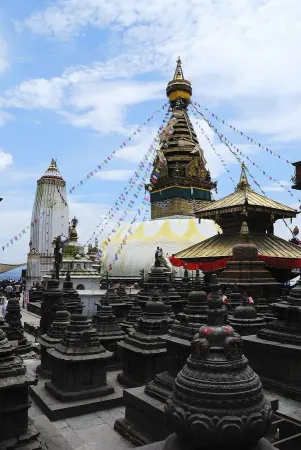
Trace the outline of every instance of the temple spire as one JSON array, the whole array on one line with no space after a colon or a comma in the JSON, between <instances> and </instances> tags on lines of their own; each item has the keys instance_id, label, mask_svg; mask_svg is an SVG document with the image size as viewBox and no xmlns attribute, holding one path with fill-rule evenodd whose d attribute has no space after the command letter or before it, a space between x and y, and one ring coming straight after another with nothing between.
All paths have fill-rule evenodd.
<instances>
[{"instance_id":1,"label":"temple spire","mask_svg":"<svg viewBox=\"0 0 301 450\"><path fill-rule=\"evenodd\" d=\"M244 163L244 161L241 166L241 173L239 182L236 188L236 190L238 189L245 190L250 188L250 186L246 172L246 167Z\"/></svg>"},{"instance_id":2,"label":"temple spire","mask_svg":"<svg viewBox=\"0 0 301 450\"><path fill-rule=\"evenodd\" d=\"M177 62L177 64L173 80L184 80L184 76L183 73L181 59L179 55Z\"/></svg>"},{"instance_id":3,"label":"temple spire","mask_svg":"<svg viewBox=\"0 0 301 450\"><path fill-rule=\"evenodd\" d=\"M45 176L49 177L50 176L61 177L59 170L57 166L56 160L53 158L52 158L49 166L46 171L44 175Z\"/></svg>"}]
</instances>

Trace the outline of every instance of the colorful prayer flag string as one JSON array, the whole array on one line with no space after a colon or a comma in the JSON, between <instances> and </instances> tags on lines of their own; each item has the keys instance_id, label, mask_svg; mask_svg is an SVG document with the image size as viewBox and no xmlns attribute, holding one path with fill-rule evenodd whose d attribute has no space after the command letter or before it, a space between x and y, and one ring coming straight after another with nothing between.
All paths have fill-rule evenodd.
<instances>
[{"instance_id":1,"label":"colorful prayer flag string","mask_svg":"<svg viewBox=\"0 0 301 450\"><path fill-rule=\"evenodd\" d=\"M267 151L270 154L284 161L288 164L292 164L291 162L277 153L271 150L267 147L266 147L257 141L238 129L238 128L230 124L226 121L217 115L206 108L204 108L211 116L228 127L235 132L239 134L244 137L253 144L258 146L260 148ZM196 105L200 108L202 108L200 104L196 102L192 102Z\"/></svg>"},{"instance_id":2,"label":"colorful prayer flag string","mask_svg":"<svg viewBox=\"0 0 301 450\"><path fill-rule=\"evenodd\" d=\"M198 120L198 117L193 109L190 108L190 109L196 120L196 123L201 130L202 134L204 135L215 154L217 155L221 162L224 168L232 182L235 187L236 185L236 184L234 180L230 174L230 171L224 161L222 157L217 151L211 142L209 138L200 124ZM193 104L192 107L196 110L197 112L197 110Z\"/></svg>"},{"instance_id":3,"label":"colorful prayer flag string","mask_svg":"<svg viewBox=\"0 0 301 450\"><path fill-rule=\"evenodd\" d=\"M96 227L92 235L88 240L85 245L86 246L94 239L102 233L108 224L110 219L114 218L117 213L126 200L126 199L130 192L138 181L142 172L142 180L145 184L147 175L150 171L150 167L152 166L152 162L154 158L155 143L158 142L158 137L162 130L170 112L171 111L167 111L164 117L161 125L157 134L154 138L148 150L136 169L125 187L122 192L112 206L107 214ZM144 187L143 183L139 183L136 191L133 195L136 199L138 194ZM100 229L96 231L98 227Z\"/></svg>"},{"instance_id":4,"label":"colorful prayer flag string","mask_svg":"<svg viewBox=\"0 0 301 450\"><path fill-rule=\"evenodd\" d=\"M117 152L118 152L128 145L129 142L131 142L132 138L142 131L140 130L146 125L153 119L154 115L160 112L165 109L168 105L166 102L163 106L154 111L151 117L149 118L132 133L124 142L100 163L97 166L97 167L87 174L86 177L81 180L80 181L77 185L78 186L74 186L68 191L71 195L75 189L80 187L87 181L103 168L105 164L107 164L113 159Z\"/></svg>"}]
</instances>

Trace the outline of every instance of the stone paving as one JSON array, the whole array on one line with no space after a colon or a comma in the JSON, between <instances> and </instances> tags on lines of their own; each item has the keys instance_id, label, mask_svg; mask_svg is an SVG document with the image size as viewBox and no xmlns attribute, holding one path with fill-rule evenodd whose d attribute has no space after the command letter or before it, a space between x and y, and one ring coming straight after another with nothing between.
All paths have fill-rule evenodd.
<instances>
[{"instance_id":1,"label":"stone paving","mask_svg":"<svg viewBox=\"0 0 301 450\"><path fill-rule=\"evenodd\" d=\"M52 423L60 432L73 449L78 450L126 450L134 447L133 445L118 434L114 429L114 423L116 419L124 416L125 407L116 407L90 414L83 415L63 420L56 421ZM32 400L32 405L29 411L29 417L34 419L43 414L42 410ZM35 369L39 361L38 359L35 360L24 360L29 372L35 373ZM46 382L41 380L40 383Z\"/></svg>"}]
</instances>

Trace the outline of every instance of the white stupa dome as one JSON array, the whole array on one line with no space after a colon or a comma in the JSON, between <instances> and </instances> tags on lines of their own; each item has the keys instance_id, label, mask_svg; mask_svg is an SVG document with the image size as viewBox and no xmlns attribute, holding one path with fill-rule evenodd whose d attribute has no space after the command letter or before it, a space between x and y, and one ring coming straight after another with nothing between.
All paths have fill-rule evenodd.
<instances>
[{"instance_id":1,"label":"white stupa dome","mask_svg":"<svg viewBox=\"0 0 301 450\"><path fill-rule=\"evenodd\" d=\"M168 256L208 238L218 233L219 228L212 220L202 220L200 224L196 218L167 218L169 219L151 220L143 222L134 223L131 227L132 235L128 235L126 242L118 256L118 260L115 262L115 255L129 228L129 224L124 225L114 236L110 236L110 242L104 251L102 261L102 274L106 274L110 263L113 267L109 275L117 277L134 276L139 276L140 270L144 269L147 275L155 260L155 253L158 246L163 249L164 256L169 264ZM174 268L175 275L182 276L183 268Z\"/></svg>"}]
</instances>

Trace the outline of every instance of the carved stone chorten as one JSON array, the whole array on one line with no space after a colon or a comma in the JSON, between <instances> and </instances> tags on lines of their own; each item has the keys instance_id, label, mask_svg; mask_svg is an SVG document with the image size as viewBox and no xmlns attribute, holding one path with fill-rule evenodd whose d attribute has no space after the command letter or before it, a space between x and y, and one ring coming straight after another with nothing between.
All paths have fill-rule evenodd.
<instances>
[{"instance_id":1,"label":"carved stone chorten","mask_svg":"<svg viewBox=\"0 0 301 450\"><path fill-rule=\"evenodd\" d=\"M165 339L167 347L167 371L157 374L153 380L146 385L145 392L149 395L165 402L172 392L175 379L178 373L183 367L190 354L190 345L194 335L197 333L201 325L207 322L207 315L208 305L206 292L202 291L191 291L188 297L188 303L184 309L184 312L178 315L178 319L174 321Z\"/></svg>"},{"instance_id":2,"label":"carved stone chorten","mask_svg":"<svg viewBox=\"0 0 301 450\"><path fill-rule=\"evenodd\" d=\"M114 315L115 315L118 321L120 321L125 318L126 318L129 312L132 305L132 302L128 301L125 301L124 294L121 299L118 293L117 294L117 290L113 285L109 286L105 295L106 301L112 306Z\"/></svg>"},{"instance_id":3,"label":"carved stone chorten","mask_svg":"<svg viewBox=\"0 0 301 450\"><path fill-rule=\"evenodd\" d=\"M22 317L21 312L20 303L18 298L10 298L8 301L6 314L5 319L9 327L6 332L7 339L10 341L16 342L17 346L17 351L19 355L26 358L35 356L33 349L32 343L25 337L23 328L21 322Z\"/></svg>"},{"instance_id":4,"label":"carved stone chorten","mask_svg":"<svg viewBox=\"0 0 301 450\"><path fill-rule=\"evenodd\" d=\"M233 287L232 291L229 295L229 292L230 288L228 288L228 295L226 294L227 290L226 289L225 295L227 296L228 300L227 309L230 311L234 311L234 309L242 304L242 294L240 293L238 288L236 284Z\"/></svg>"},{"instance_id":5,"label":"carved stone chorten","mask_svg":"<svg viewBox=\"0 0 301 450\"><path fill-rule=\"evenodd\" d=\"M172 289L169 279L170 275L164 267L154 265L151 270L148 278L144 285L143 289L138 292L137 297L140 306L144 307L148 301L150 296L152 296L155 288L158 289L160 297L164 303L167 296L175 314L177 314L183 310L183 306L186 304L187 300L182 298L179 294L173 287Z\"/></svg>"},{"instance_id":6,"label":"carved stone chorten","mask_svg":"<svg viewBox=\"0 0 301 450\"><path fill-rule=\"evenodd\" d=\"M234 311L232 316L229 321L230 325L234 328L234 330L242 336L254 335L261 328L265 325L265 321L262 317L258 317L255 307L248 303L248 296L246 292L243 295L243 300L242 305L237 307Z\"/></svg>"},{"instance_id":7,"label":"carved stone chorten","mask_svg":"<svg viewBox=\"0 0 301 450\"><path fill-rule=\"evenodd\" d=\"M120 323L121 329L127 334L128 334L133 331L134 332L138 322L138 319L142 317L142 309L139 305L136 297L133 302L133 304L127 317L124 321Z\"/></svg>"},{"instance_id":8,"label":"carved stone chorten","mask_svg":"<svg viewBox=\"0 0 301 450\"><path fill-rule=\"evenodd\" d=\"M184 270L184 275L180 284L177 288L179 295L183 298L187 299L189 294L192 290L192 281L189 275L189 273L187 269Z\"/></svg>"},{"instance_id":9,"label":"carved stone chorten","mask_svg":"<svg viewBox=\"0 0 301 450\"><path fill-rule=\"evenodd\" d=\"M73 284L72 280L71 282L70 272L67 272L66 278L63 284L62 295L63 295L63 299L65 303L67 311L72 315L75 311L77 306L80 299L78 292L74 289Z\"/></svg>"},{"instance_id":10,"label":"carved stone chorten","mask_svg":"<svg viewBox=\"0 0 301 450\"><path fill-rule=\"evenodd\" d=\"M107 365L107 369L117 369L121 367L121 363L118 357L117 352L117 342L121 341L125 338L125 334L116 320L112 307L107 299L98 304L97 305L97 313L93 319L93 325L97 332L100 342L106 350L113 353Z\"/></svg>"},{"instance_id":11,"label":"carved stone chorten","mask_svg":"<svg viewBox=\"0 0 301 450\"><path fill-rule=\"evenodd\" d=\"M118 375L118 381L129 387L141 386L151 380L156 374L166 369L166 346L164 338L172 321L166 314L166 308L163 302L156 297L147 302L143 315L138 321L137 330L126 337L124 341L118 344L121 352L123 365L123 372Z\"/></svg>"},{"instance_id":12,"label":"carved stone chorten","mask_svg":"<svg viewBox=\"0 0 301 450\"><path fill-rule=\"evenodd\" d=\"M251 363L259 374L265 387L281 392L292 398L301 399L301 378L300 371L301 349L301 283L299 280L295 287L291 289L286 301L281 299L277 302L270 305L275 319L259 330L256 336L248 336L243 338L245 347L246 354ZM289 365L286 361L290 361Z\"/></svg>"},{"instance_id":13,"label":"carved stone chorten","mask_svg":"<svg viewBox=\"0 0 301 450\"><path fill-rule=\"evenodd\" d=\"M41 307L41 313L40 328L41 334L46 334L50 327L54 319L55 314L57 310L59 301L60 301L62 296L62 292L59 287L59 280L53 279L49 279L46 283L46 287L43 295L43 299Z\"/></svg>"},{"instance_id":14,"label":"carved stone chorten","mask_svg":"<svg viewBox=\"0 0 301 450\"><path fill-rule=\"evenodd\" d=\"M28 410L30 407L30 403L28 395L28 386L32 384L37 384L37 379L26 372L26 368L21 359L15 353L15 348L8 340L4 332L0 328L0 415L1 419L0 436L0 443L5 440L17 438L28 431Z\"/></svg>"},{"instance_id":15,"label":"carved stone chorten","mask_svg":"<svg viewBox=\"0 0 301 450\"><path fill-rule=\"evenodd\" d=\"M167 401L165 408L167 421L171 430L175 432L181 448L187 448L196 449L201 447L210 449L251 449L265 434L271 421L272 415L271 404L264 398L262 386L259 378L248 365L248 361L242 353L242 342L239 335L235 333L231 326L223 325L223 304L216 275L212 275L211 297L208 303L208 324L201 327L198 334L191 344L191 354L186 364L176 378L173 394Z\"/></svg>"},{"instance_id":16,"label":"carved stone chorten","mask_svg":"<svg viewBox=\"0 0 301 450\"><path fill-rule=\"evenodd\" d=\"M29 291L29 302L32 303L41 301L43 297L44 288L42 286L39 282L36 282Z\"/></svg>"},{"instance_id":17,"label":"carved stone chorten","mask_svg":"<svg viewBox=\"0 0 301 450\"><path fill-rule=\"evenodd\" d=\"M130 300L130 298L126 291L125 285L122 283L120 283L117 288L116 290L117 296L118 294L119 301L124 302L129 302Z\"/></svg>"},{"instance_id":18,"label":"carved stone chorten","mask_svg":"<svg viewBox=\"0 0 301 450\"><path fill-rule=\"evenodd\" d=\"M83 306L79 304L79 310L72 315L65 334L63 340L48 352L52 358L52 366L51 381L45 382L45 388L56 398L62 402L66 402L86 399L103 396L114 392L114 388L107 384L106 366L113 353L105 350L100 343L96 330L92 328L90 320L80 312Z\"/></svg>"},{"instance_id":19,"label":"carved stone chorten","mask_svg":"<svg viewBox=\"0 0 301 450\"><path fill-rule=\"evenodd\" d=\"M233 246L232 253L232 260L227 262L226 267L223 272L219 275L219 280L222 285L226 284L229 286L237 285L240 290L249 292L252 297L256 298L262 290L269 296L272 298L277 298L281 285L275 281L270 272L266 269L266 265L264 261L259 261L258 256L258 250L255 244L251 242L247 222L243 220L238 243Z\"/></svg>"},{"instance_id":20,"label":"carved stone chorten","mask_svg":"<svg viewBox=\"0 0 301 450\"><path fill-rule=\"evenodd\" d=\"M41 347L41 364L37 366L36 372L40 375L50 379L51 375L52 363L50 354L49 354L48 350L55 347L64 337L67 327L70 322L70 314L67 310L66 305L62 299L60 304L57 311L56 311L54 319L47 333L36 339Z\"/></svg>"}]
</instances>

